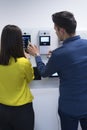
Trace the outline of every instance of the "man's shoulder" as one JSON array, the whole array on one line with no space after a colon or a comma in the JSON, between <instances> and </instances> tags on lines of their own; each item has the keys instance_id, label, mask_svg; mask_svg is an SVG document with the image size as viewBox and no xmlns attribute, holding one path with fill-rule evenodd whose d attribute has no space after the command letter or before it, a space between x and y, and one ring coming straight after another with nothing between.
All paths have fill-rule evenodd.
<instances>
[{"instance_id":1,"label":"man's shoulder","mask_svg":"<svg viewBox=\"0 0 87 130\"><path fill-rule=\"evenodd\" d=\"M54 50L53 51L53 55L56 55L64 53L65 49L64 46L60 46L62 47L57 48Z\"/></svg>"}]
</instances>

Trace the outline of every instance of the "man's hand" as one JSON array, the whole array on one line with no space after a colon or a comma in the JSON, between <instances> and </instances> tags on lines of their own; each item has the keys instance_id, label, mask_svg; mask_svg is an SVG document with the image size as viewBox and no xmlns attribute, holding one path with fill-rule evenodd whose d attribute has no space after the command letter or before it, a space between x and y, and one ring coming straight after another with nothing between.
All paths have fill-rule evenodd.
<instances>
[{"instance_id":1,"label":"man's hand","mask_svg":"<svg viewBox=\"0 0 87 130\"><path fill-rule=\"evenodd\" d=\"M50 58L52 53L52 51L50 50L47 55L47 58Z\"/></svg>"},{"instance_id":2,"label":"man's hand","mask_svg":"<svg viewBox=\"0 0 87 130\"><path fill-rule=\"evenodd\" d=\"M27 48L28 53L33 56L37 56L40 55L39 52L39 50L37 46L35 45L29 44Z\"/></svg>"}]
</instances>

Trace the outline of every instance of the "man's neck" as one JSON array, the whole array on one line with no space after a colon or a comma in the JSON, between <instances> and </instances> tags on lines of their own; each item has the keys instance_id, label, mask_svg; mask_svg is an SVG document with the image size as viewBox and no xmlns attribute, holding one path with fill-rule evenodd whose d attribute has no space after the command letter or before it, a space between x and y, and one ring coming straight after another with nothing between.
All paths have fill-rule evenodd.
<instances>
[{"instance_id":1,"label":"man's neck","mask_svg":"<svg viewBox=\"0 0 87 130\"><path fill-rule=\"evenodd\" d=\"M70 34L70 35L66 33L65 34L63 40L65 40L74 36L75 36L75 32L74 34Z\"/></svg>"}]
</instances>

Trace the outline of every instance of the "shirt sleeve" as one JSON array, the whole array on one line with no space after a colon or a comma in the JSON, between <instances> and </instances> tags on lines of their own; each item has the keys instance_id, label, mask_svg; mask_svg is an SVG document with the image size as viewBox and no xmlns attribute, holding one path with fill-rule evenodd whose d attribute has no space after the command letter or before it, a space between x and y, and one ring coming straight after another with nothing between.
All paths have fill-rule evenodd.
<instances>
[{"instance_id":1,"label":"shirt sleeve","mask_svg":"<svg viewBox=\"0 0 87 130\"><path fill-rule=\"evenodd\" d=\"M30 60L26 60L25 67L25 74L27 81L27 82L31 82L34 78L34 71L31 63Z\"/></svg>"},{"instance_id":2,"label":"shirt sleeve","mask_svg":"<svg viewBox=\"0 0 87 130\"><path fill-rule=\"evenodd\" d=\"M37 66L39 72L42 77L46 77L50 76L56 72L57 72L56 59L56 58L53 53L52 55L48 61L46 65L44 64L40 56L36 56L35 58Z\"/></svg>"}]
</instances>

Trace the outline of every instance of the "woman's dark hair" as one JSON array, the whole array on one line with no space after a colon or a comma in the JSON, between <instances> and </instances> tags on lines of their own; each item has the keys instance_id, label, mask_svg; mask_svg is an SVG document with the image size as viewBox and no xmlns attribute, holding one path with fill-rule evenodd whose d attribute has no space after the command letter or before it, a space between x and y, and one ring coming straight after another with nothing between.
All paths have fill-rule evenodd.
<instances>
[{"instance_id":1,"label":"woman's dark hair","mask_svg":"<svg viewBox=\"0 0 87 130\"><path fill-rule=\"evenodd\" d=\"M76 20L75 19L73 14L67 11L62 11L60 12L55 13L52 15L52 19L55 25L65 29L68 34L72 34L75 33L76 28L77 24Z\"/></svg>"},{"instance_id":2,"label":"woman's dark hair","mask_svg":"<svg viewBox=\"0 0 87 130\"><path fill-rule=\"evenodd\" d=\"M25 57L24 54L23 50L23 46L22 33L20 28L14 25L7 25L3 28L1 36L1 45L0 60L0 64L4 65L8 65L9 64L9 60L12 56L15 60L16 63L17 58L21 57Z\"/></svg>"}]
</instances>

